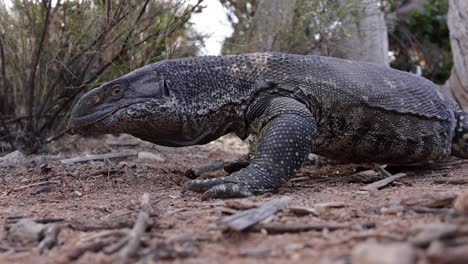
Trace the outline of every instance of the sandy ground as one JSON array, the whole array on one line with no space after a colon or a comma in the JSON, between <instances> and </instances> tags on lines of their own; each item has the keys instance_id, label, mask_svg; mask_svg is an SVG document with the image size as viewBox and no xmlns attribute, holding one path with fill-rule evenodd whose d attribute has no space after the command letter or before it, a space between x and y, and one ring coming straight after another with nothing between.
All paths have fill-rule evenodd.
<instances>
[{"instance_id":1,"label":"sandy ground","mask_svg":"<svg viewBox=\"0 0 468 264\"><path fill-rule=\"evenodd\" d=\"M363 191L362 187L373 179L351 176L358 170L363 170L362 166L349 165L305 166L298 174L299 179L287 183L277 194L266 194L256 197L236 200L242 203L259 204L285 196L289 197L289 207L304 207L317 209L317 204L334 202L338 208L323 208L314 214L297 214L291 209L284 209L262 222L283 225L338 224L345 227L334 230L327 229L294 233L272 234L268 232L236 232L227 230L222 221L224 217L237 211L222 200L201 201L201 195L196 193L181 194L181 184L189 179L183 173L188 169L218 159L228 161L236 159L247 151L245 144L230 136L206 145L175 149L156 146L127 136L107 136L98 138L68 138L50 147L54 155L30 156L22 166L0 168L0 224L2 228L0 235L0 262L37 263L67 263L73 260L79 263L111 263L118 260L118 253L106 254L103 249L86 252L79 257L73 256L79 248L93 241L91 236L110 230L127 230L132 228L138 216L142 193L150 193L151 222L133 261L139 260L143 262L160 261L186 263L347 263L354 245L370 239L381 243L409 240L415 226L452 221L450 203L441 209L429 206L419 210L402 210L401 201L418 199L427 200L425 196L459 194L468 186L468 164L457 164L445 168L418 170L404 170L408 175L379 190ZM29 218L44 224L46 228L56 225L61 227L56 246L40 255L32 249L37 246L37 242L14 241L9 233L12 226L21 218ZM90 154L119 152L124 150L144 151L156 154L156 158L146 160L135 157L78 163L70 165L61 164L59 160ZM418 250L418 264L427 261ZM221 170L207 176L226 175ZM120 238L116 235L112 238L114 244Z\"/></svg>"}]
</instances>

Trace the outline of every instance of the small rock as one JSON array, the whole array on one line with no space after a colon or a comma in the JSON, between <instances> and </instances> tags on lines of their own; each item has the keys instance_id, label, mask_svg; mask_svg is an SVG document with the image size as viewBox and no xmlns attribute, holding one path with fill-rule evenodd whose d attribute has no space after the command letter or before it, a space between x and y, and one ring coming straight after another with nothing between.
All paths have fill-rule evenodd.
<instances>
[{"instance_id":1,"label":"small rock","mask_svg":"<svg viewBox=\"0 0 468 264\"><path fill-rule=\"evenodd\" d=\"M0 167L16 167L24 165L26 165L27 161L26 157L19 151L17 150L15 151L10 153L0 158Z\"/></svg>"},{"instance_id":2,"label":"small rock","mask_svg":"<svg viewBox=\"0 0 468 264\"><path fill-rule=\"evenodd\" d=\"M225 207L237 210L245 210L254 208L258 207L258 205L252 202L241 200L227 200L229 201L225 201L224 204Z\"/></svg>"},{"instance_id":3,"label":"small rock","mask_svg":"<svg viewBox=\"0 0 468 264\"><path fill-rule=\"evenodd\" d=\"M39 242L43 238L44 226L45 225L37 223L30 219L21 219L16 223L10 226L7 236L9 240L16 242L26 243L31 242Z\"/></svg>"},{"instance_id":4,"label":"small rock","mask_svg":"<svg viewBox=\"0 0 468 264\"><path fill-rule=\"evenodd\" d=\"M272 249L268 247L258 247L254 248L245 248L240 250L240 255L246 257L266 257L270 255L271 255Z\"/></svg>"},{"instance_id":5,"label":"small rock","mask_svg":"<svg viewBox=\"0 0 468 264\"><path fill-rule=\"evenodd\" d=\"M149 152L141 151L143 152L139 152L137 158L141 160L150 160L160 162L164 162L165 160L161 155L157 154L156 154Z\"/></svg>"},{"instance_id":6,"label":"small rock","mask_svg":"<svg viewBox=\"0 0 468 264\"><path fill-rule=\"evenodd\" d=\"M49 185L46 185L42 186L38 186L31 189L30 194L35 195L42 193L50 192L51 191L51 187Z\"/></svg>"},{"instance_id":7,"label":"small rock","mask_svg":"<svg viewBox=\"0 0 468 264\"><path fill-rule=\"evenodd\" d=\"M343 202L328 202L326 203L320 203L315 205L314 208L318 213L322 213L327 211L333 208L342 208L348 206Z\"/></svg>"},{"instance_id":8,"label":"small rock","mask_svg":"<svg viewBox=\"0 0 468 264\"><path fill-rule=\"evenodd\" d=\"M81 197L82 195L83 197L83 193L79 191L75 190L74 193L76 195Z\"/></svg>"},{"instance_id":9,"label":"small rock","mask_svg":"<svg viewBox=\"0 0 468 264\"><path fill-rule=\"evenodd\" d=\"M47 174L52 171L52 164L48 163L40 165L41 174Z\"/></svg>"},{"instance_id":10,"label":"small rock","mask_svg":"<svg viewBox=\"0 0 468 264\"><path fill-rule=\"evenodd\" d=\"M300 215L311 215L318 216L318 211L313 208L306 207L300 206L296 206L294 207L288 207L289 210L295 214Z\"/></svg>"},{"instance_id":11,"label":"small rock","mask_svg":"<svg viewBox=\"0 0 468 264\"><path fill-rule=\"evenodd\" d=\"M417 246L421 247L425 247L429 245L433 241L444 238L452 236L458 232L459 232L459 228L457 225L448 223L440 222L436 222L432 223L426 223L413 226L410 232L412 235L408 239L408 241Z\"/></svg>"},{"instance_id":12,"label":"small rock","mask_svg":"<svg viewBox=\"0 0 468 264\"><path fill-rule=\"evenodd\" d=\"M370 241L359 244L352 250L351 255L351 263L354 264L412 264L416 262L416 252L412 245L408 243L401 243L379 244L375 242Z\"/></svg>"},{"instance_id":13,"label":"small rock","mask_svg":"<svg viewBox=\"0 0 468 264\"><path fill-rule=\"evenodd\" d=\"M454 204L454 208L456 212L462 215L468 215L468 189L465 190L465 191L456 198Z\"/></svg>"},{"instance_id":14,"label":"small rock","mask_svg":"<svg viewBox=\"0 0 468 264\"><path fill-rule=\"evenodd\" d=\"M457 194L453 193L427 193L420 196L410 197L401 200L400 204L402 205L411 206L420 206L432 208L439 208L448 206L452 204L454 200L457 196Z\"/></svg>"}]
</instances>

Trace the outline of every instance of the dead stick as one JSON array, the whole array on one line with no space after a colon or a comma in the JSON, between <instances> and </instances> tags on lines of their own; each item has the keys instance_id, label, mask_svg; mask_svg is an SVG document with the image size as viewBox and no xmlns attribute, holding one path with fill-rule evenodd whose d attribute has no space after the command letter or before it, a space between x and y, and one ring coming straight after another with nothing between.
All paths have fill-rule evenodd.
<instances>
[{"instance_id":1,"label":"dead stick","mask_svg":"<svg viewBox=\"0 0 468 264\"><path fill-rule=\"evenodd\" d=\"M318 231L322 230L327 229L331 231L339 229L343 229L352 228L352 226L345 224L312 224L294 225L272 224L258 224L247 230L249 231L260 232L264 230L271 234L292 233L297 233L311 231L311 230Z\"/></svg>"},{"instance_id":2,"label":"dead stick","mask_svg":"<svg viewBox=\"0 0 468 264\"><path fill-rule=\"evenodd\" d=\"M390 173L384 168L388 167L385 165L379 166L381 165L374 164L375 171L376 169L383 177L388 178L386 177L390 177L393 175Z\"/></svg>"},{"instance_id":3,"label":"dead stick","mask_svg":"<svg viewBox=\"0 0 468 264\"><path fill-rule=\"evenodd\" d=\"M82 246L76 249L69 254L68 257L71 260L76 260L80 258L83 254L89 251L93 252L97 252L101 250L112 242L110 239L106 239L108 240L100 240L95 242L88 245Z\"/></svg>"},{"instance_id":4,"label":"dead stick","mask_svg":"<svg viewBox=\"0 0 468 264\"><path fill-rule=\"evenodd\" d=\"M185 172L185 176L191 179L194 179L205 173L216 171L222 169L224 165L224 161L222 160L216 160L212 162L207 164L201 165L201 166L189 169Z\"/></svg>"},{"instance_id":5,"label":"dead stick","mask_svg":"<svg viewBox=\"0 0 468 264\"><path fill-rule=\"evenodd\" d=\"M399 173L397 174L396 174L378 181L372 183L364 186L360 189L363 190L368 190L366 191L372 190L376 190L381 188L385 186L402 177L406 176L406 174L404 173Z\"/></svg>"},{"instance_id":6,"label":"dead stick","mask_svg":"<svg viewBox=\"0 0 468 264\"><path fill-rule=\"evenodd\" d=\"M5 251L22 252L26 252L31 250L30 248L20 247L13 247L5 245L0 245L0 251Z\"/></svg>"},{"instance_id":7,"label":"dead stick","mask_svg":"<svg viewBox=\"0 0 468 264\"><path fill-rule=\"evenodd\" d=\"M61 163L66 164L72 164L81 162L97 160L101 160L117 158L123 158L131 156L136 156L138 152L131 150L133 151L126 151L114 153L102 154L92 155L88 155L80 157L77 157L69 159L60 160Z\"/></svg>"},{"instance_id":8,"label":"dead stick","mask_svg":"<svg viewBox=\"0 0 468 264\"><path fill-rule=\"evenodd\" d=\"M59 181L41 181L43 182L39 182L22 186L18 187L13 189L13 191L17 191L33 187L45 185L50 184L61 184L61 182Z\"/></svg>"},{"instance_id":9,"label":"dead stick","mask_svg":"<svg viewBox=\"0 0 468 264\"><path fill-rule=\"evenodd\" d=\"M227 224L229 228L237 231L241 231L273 215L280 210L288 205L289 199L288 197L283 197L283 198L270 201L262 205L257 208L250 209L224 218L223 222Z\"/></svg>"},{"instance_id":10,"label":"dead stick","mask_svg":"<svg viewBox=\"0 0 468 264\"><path fill-rule=\"evenodd\" d=\"M468 180L466 179L448 179L446 180L434 180L433 183L436 184L444 184L461 185L468 184Z\"/></svg>"},{"instance_id":11,"label":"dead stick","mask_svg":"<svg viewBox=\"0 0 468 264\"><path fill-rule=\"evenodd\" d=\"M112 236L122 237L128 235L129 231L129 229L121 229L119 230L108 230L102 231L96 234L91 235L82 239L79 241L83 243L98 239L100 239Z\"/></svg>"},{"instance_id":12,"label":"dead stick","mask_svg":"<svg viewBox=\"0 0 468 264\"><path fill-rule=\"evenodd\" d=\"M125 246L128 242L128 239L122 239L122 240L103 249L103 252L107 255L111 255L115 253Z\"/></svg>"},{"instance_id":13,"label":"dead stick","mask_svg":"<svg viewBox=\"0 0 468 264\"><path fill-rule=\"evenodd\" d=\"M46 249L50 249L56 245L57 243L58 236L60 232L61 228L61 226L57 225L55 225L48 228L47 229L45 233L45 237L43 239L39 244L33 251L39 254L42 254Z\"/></svg>"},{"instance_id":14,"label":"dead stick","mask_svg":"<svg viewBox=\"0 0 468 264\"><path fill-rule=\"evenodd\" d=\"M141 242L141 238L143 235L147 227L151 221L150 216L151 210L150 197L148 193L143 193L141 200L141 211L140 211L137 219L133 228L130 232L128 236L128 242L123 249L119 252L119 258L117 262L123 264L127 263L129 258L133 257L136 253L139 247Z\"/></svg>"}]
</instances>

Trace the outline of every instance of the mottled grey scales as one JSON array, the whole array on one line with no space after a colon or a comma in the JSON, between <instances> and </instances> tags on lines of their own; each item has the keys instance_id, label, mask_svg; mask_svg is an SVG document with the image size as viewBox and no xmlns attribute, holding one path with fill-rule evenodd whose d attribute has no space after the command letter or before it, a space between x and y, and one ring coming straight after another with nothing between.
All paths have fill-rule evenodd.
<instances>
[{"instance_id":1,"label":"mottled grey scales","mask_svg":"<svg viewBox=\"0 0 468 264\"><path fill-rule=\"evenodd\" d=\"M276 190L293 176L310 152L336 160L348 162L378 162L394 164L407 164L443 161L451 155L468 159L468 115L448 96L430 81L412 74L377 65L328 57L295 55L280 53L256 53L230 56L209 56L168 60L148 65L90 91L81 97L74 108L70 120L70 125L83 133L128 133L147 141L162 145L177 147L208 143L228 133L234 133L242 139L252 135L252 145L248 158L227 168L232 172L229 176L206 180L193 180L186 183L182 189L204 193L203 199L245 196Z\"/></svg>"}]
</instances>

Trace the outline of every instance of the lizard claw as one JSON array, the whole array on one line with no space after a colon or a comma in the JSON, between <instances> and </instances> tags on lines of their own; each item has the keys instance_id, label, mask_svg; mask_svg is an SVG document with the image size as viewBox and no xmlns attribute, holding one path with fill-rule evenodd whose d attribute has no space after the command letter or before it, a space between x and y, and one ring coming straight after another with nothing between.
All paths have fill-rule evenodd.
<instances>
[{"instance_id":1,"label":"lizard claw","mask_svg":"<svg viewBox=\"0 0 468 264\"><path fill-rule=\"evenodd\" d=\"M203 180L191 180L184 183L182 187L182 193L184 193L188 190L195 192L204 192L208 190L217 185L223 184L225 182L221 179L225 177L221 177L219 178L215 178Z\"/></svg>"},{"instance_id":2,"label":"lizard claw","mask_svg":"<svg viewBox=\"0 0 468 264\"><path fill-rule=\"evenodd\" d=\"M249 197L254 195L247 187L236 183L223 183L225 184L220 184L215 186L204 192L202 196L202 200L204 201L215 198L230 198L245 197Z\"/></svg>"},{"instance_id":3,"label":"lizard claw","mask_svg":"<svg viewBox=\"0 0 468 264\"><path fill-rule=\"evenodd\" d=\"M192 180L185 183L182 188L182 193L184 193L188 190L196 192L203 192L202 200L206 200L214 198L223 198L244 197L253 196L253 192L246 186L242 184L234 182L229 181L224 177L220 177L204 180Z\"/></svg>"}]
</instances>

